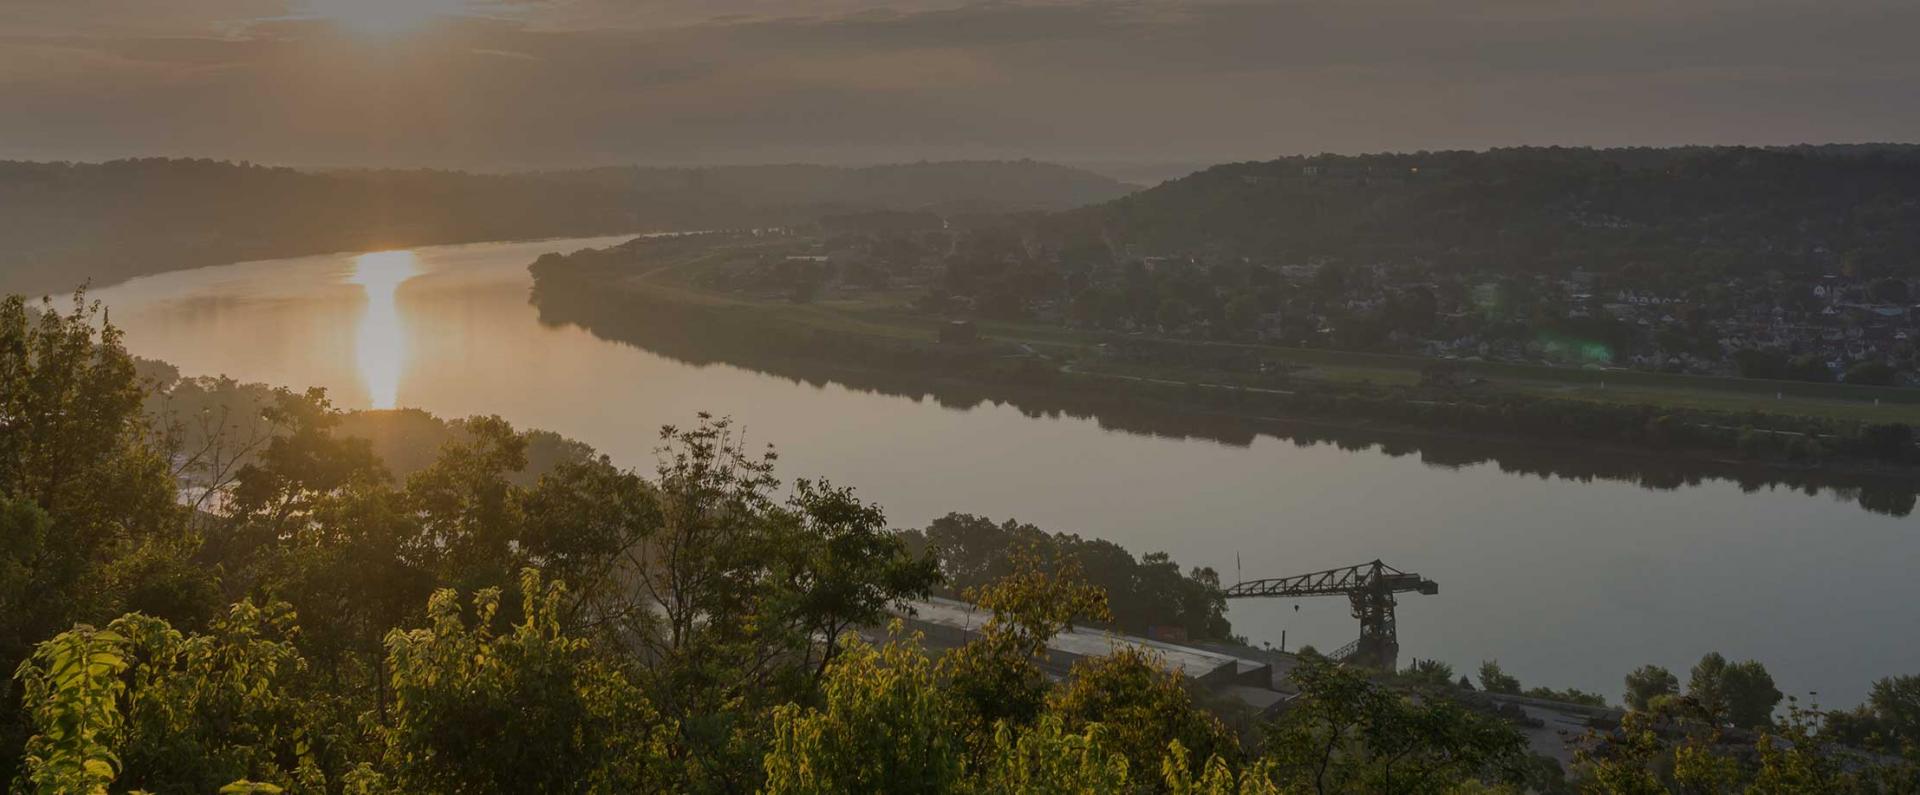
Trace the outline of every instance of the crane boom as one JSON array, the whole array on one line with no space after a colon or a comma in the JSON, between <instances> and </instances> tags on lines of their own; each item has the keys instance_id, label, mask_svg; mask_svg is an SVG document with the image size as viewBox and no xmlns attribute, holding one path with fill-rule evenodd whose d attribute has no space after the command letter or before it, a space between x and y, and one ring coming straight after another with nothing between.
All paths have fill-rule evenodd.
<instances>
[{"instance_id":1,"label":"crane boom","mask_svg":"<svg viewBox=\"0 0 1920 795\"><path fill-rule=\"evenodd\" d=\"M1361 622L1361 635L1356 641L1332 655L1337 661L1357 663L1390 670L1396 667L1398 649L1394 594L1414 592L1429 595L1438 594L1438 583L1419 575L1398 570L1377 559L1369 563L1292 576L1244 581L1223 590L1225 598L1292 597L1343 595L1349 597L1355 618Z\"/></svg>"},{"instance_id":2,"label":"crane boom","mask_svg":"<svg viewBox=\"0 0 1920 795\"><path fill-rule=\"evenodd\" d=\"M1438 583L1415 574L1406 573L1376 560L1370 563L1293 576L1244 581L1225 589L1226 598L1269 597L1293 597L1349 594L1357 590L1385 587L1389 592L1418 592L1429 596L1438 592Z\"/></svg>"}]
</instances>

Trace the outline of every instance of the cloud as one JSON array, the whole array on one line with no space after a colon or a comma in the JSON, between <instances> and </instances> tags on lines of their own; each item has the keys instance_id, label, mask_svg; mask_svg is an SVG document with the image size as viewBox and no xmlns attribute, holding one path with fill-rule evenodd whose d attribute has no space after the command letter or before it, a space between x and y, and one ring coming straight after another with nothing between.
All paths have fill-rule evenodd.
<instances>
[{"instance_id":1,"label":"cloud","mask_svg":"<svg viewBox=\"0 0 1920 795\"><path fill-rule=\"evenodd\" d=\"M536 61L541 60L536 56L525 53L501 50L476 48L469 51L476 54L532 61Z\"/></svg>"},{"instance_id":2,"label":"cloud","mask_svg":"<svg viewBox=\"0 0 1920 795\"><path fill-rule=\"evenodd\" d=\"M96 156L156 152L308 163L417 163L474 167L629 162L1023 156L1062 158L1235 159L1293 152L1470 147L1521 143L1632 144L1920 139L1920 108L1907 100L1920 57L1903 37L1920 26L1920 5L1873 0L1838 5L1784 0L1580 3L1532 0L898 2L867 0L511 0L468 3L469 13L398 40L367 41L316 20L288 19L288 4L231 0L155 4L68 0L82 11L163 5L175 10L107 21L79 12L62 22L52 0L12 0L0 17L11 36L0 40L0 105L19 110L0 117L0 156Z\"/></svg>"},{"instance_id":3,"label":"cloud","mask_svg":"<svg viewBox=\"0 0 1920 795\"><path fill-rule=\"evenodd\" d=\"M0 31L20 36L105 35L214 35L259 18L285 13L287 6L284 0L166 0L162 2L129 2L125 0L7 0L0 4Z\"/></svg>"}]
</instances>

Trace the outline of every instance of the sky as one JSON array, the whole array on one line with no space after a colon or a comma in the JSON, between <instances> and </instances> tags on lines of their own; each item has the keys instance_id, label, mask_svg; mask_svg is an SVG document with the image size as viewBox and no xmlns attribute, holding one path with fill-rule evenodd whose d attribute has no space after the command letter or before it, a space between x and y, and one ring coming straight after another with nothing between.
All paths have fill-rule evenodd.
<instances>
[{"instance_id":1,"label":"sky","mask_svg":"<svg viewBox=\"0 0 1920 795\"><path fill-rule=\"evenodd\" d=\"M995 0L991 2L846 0L0 0L0 159L93 160L132 156L187 156L311 166L424 166L492 170L630 163L886 162L899 160L1022 157L1081 163L1221 162L1299 154L1548 145L1920 141L1920 4L1907 0L1315 0Z\"/></svg>"}]
</instances>

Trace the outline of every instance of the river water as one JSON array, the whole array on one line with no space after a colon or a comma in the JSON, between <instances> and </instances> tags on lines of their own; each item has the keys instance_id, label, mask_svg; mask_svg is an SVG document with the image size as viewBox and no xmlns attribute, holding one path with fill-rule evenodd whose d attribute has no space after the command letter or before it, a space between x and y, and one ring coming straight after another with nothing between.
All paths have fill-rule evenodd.
<instances>
[{"instance_id":1,"label":"river water","mask_svg":"<svg viewBox=\"0 0 1920 795\"><path fill-rule=\"evenodd\" d=\"M296 387L321 386L343 407L417 407L448 417L490 413L589 442L622 464L650 471L658 428L706 411L733 416L754 441L778 444L783 477L828 477L885 506L896 526L916 526L953 510L1110 539L1137 553L1164 550L1184 566L1213 566L1225 580L1306 572L1378 559L1439 581L1439 595L1404 597L1399 608L1402 657L1441 658L1462 674L1493 658L1528 685L1573 686L1619 698L1623 674L1644 663L1664 664L1680 675L1705 651L1764 661L1782 690L1837 707L1858 703L1873 678L1920 671L1920 519L1866 511L1851 498L1698 476L1657 489L1585 472L1578 449L1525 454L1566 458L1567 468L1527 466L1370 444L1338 444L1250 428L1224 434L1140 433L1123 424L978 400L967 405L774 375L724 364L702 365L541 322L528 300L527 265L541 253L614 244L609 238L439 247L365 255L340 254L205 268L147 277L97 291L135 353L175 363L184 372ZM1342 599L1233 602L1234 629L1256 642L1338 648L1358 633Z\"/></svg>"}]
</instances>

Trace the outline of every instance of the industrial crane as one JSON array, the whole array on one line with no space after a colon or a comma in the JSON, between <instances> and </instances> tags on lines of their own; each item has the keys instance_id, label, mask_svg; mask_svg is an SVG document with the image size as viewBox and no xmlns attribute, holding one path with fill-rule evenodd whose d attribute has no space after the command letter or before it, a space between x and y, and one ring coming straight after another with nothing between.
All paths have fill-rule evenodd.
<instances>
[{"instance_id":1,"label":"industrial crane","mask_svg":"<svg viewBox=\"0 0 1920 795\"><path fill-rule=\"evenodd\" d=\"M1225 598L1290 597L1345 595L1350 598L1354 617L1361 622L1361 634L1357 640L1329 655L1333 660L1388 670L1396 669L1398 648L1395 615L1396 593L1416 592L1426 595L1438 594L1438 584L1417 574L1402 572L1376 559L1370 563L1295 576L1244 581L1225 589Z\"/></svg>"}]
</instances>

